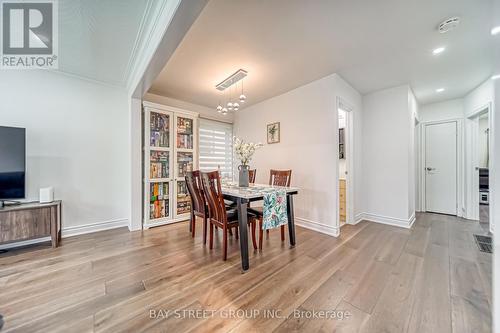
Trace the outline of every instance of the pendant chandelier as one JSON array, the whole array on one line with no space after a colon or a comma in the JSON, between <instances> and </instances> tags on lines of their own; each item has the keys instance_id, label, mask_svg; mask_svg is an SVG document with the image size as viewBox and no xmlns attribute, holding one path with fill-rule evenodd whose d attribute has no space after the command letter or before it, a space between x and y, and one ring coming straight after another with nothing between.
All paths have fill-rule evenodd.
<instances>
[{"instance_id":1,"label":"pendant chandelier","mask_svg":"<svg viewBox=\"0 0 500 333\"><path fill-rule=\"evenodd\" d=\"M248 72L242 69L240 69L233 74L217 85L216 84L216 89L223 93L221 97L220 95L218 106L215 108L218 112L224 115L231 111L238 111L246 101L246 97L244 93L243 80L247 76Z\"/></svg>"}]
</instances>

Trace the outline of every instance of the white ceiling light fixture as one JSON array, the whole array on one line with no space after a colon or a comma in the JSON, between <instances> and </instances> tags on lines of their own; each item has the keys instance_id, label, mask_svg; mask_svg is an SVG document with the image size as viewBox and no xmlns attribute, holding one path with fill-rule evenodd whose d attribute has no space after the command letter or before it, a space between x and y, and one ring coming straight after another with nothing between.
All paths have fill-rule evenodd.
<instances>
[{"instance_id":1,"label":"white ceiling light fixture","mask_svg":"<svg viewBox=\"0 0 500 333\"><path fill-rule=\"evenodd\" d=\"M440 93L446 90L443 88L439 88L437 89L436 90L437 93Z\"/></svg>"},{"instance_id":2,"label":"white ceiling light fixture","mask_svg":"<svg viewBox=\"0 0 500 333\"><path fill-rule=\"evenodd\" d=\"M493 80L495 80L500 79L500 74L495 74L497 75L494 75L490 78Z\"/></svg>"},{"instance_id":3,"label":"white ceiling light fixture","mask_svg":"<svg viewBox=\"0 0 500 333\"><path fill-rule=\"evenodd\" d=\"M239 101L242 105L245 101L246 97L243 93L243 80L248 74L247 70L239 69L239 70L215 86L217 90L222 91L226 94L226 88L228 92L227 105L223 107L219 104L216 109L220 112L225 115L230 111L238 111L241 105L236 101L232 101L232 91L237 92L237 83L241 81L241 94L239 97ZM219 110L219 106L221 106L220 111Z\"/></svg>"},{"instance_id":4,"label":"white ceiling light fixture","mask_svg":"<svg viewBox=\"0 0 500 333\"><path fill-rule=\"evenodd\" d=\"M452 17L445 20L438 25L438 31L441 33L446 33L451 31L457 28L460 22L460 18L458 17Z\"/></svg>"},{"instance_id":5,"label":"white ceiling light fixture","mask_svg":"<svg viewBox=\"0 0 500 333\"><path fill-rule=\"evenodd\" d=\"M491 29L491 35L493 35L494 36L499 34L500 32L500 26L497 26Z\"/></svg>"},{"instance_id":6,"label":"white ceiling light fixture","mask_svg":"<svg viewBox=\"0 0 500 333\"><path fill-rule=\"evenodd\" d=\"M440 47L436 48L432 51L433 55L438 55L444 52L446 48L444 47Z\"/></svg>"}]
</instances>

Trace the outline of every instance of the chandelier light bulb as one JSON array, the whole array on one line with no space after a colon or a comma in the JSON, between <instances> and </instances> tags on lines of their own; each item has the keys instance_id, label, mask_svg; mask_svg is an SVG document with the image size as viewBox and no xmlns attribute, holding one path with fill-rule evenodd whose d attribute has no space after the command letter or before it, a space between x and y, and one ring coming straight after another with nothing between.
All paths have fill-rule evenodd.
<instances>
[{"instance_id":1,"label":"chandelier light bulb","mask_svg":"<svg viewBox=\"0 0 500 333\"><path fill-rule=\"evenodd\" d=\"M245 102L246 98L247 97L243 94L242 93L239 97L240 102L243 103Z\"/></svg>"},{"instance_id":2,"label":"chandelier light bulb","mask_svg":"<svg viewBox=\"0 0 500 333\"><path fill-rule=\"evenodd\" d=\"M219 104L217 107L217 111L220 112L222 111L222 106Z\"/></svg>"},{"instance_id":3,"label":"chandelier light bulb","mask_svg":"<svg viewBox=\"0 0 500 333\"><path fill-rule=\"evenodd\" d=\"M237 107L236 107L232 110L237 111L240 109Z\"/></svg>"},{"instance_id":4,"label":"chandelier light bulb","mask_svg":"<svg viewBox=\"0 0 500 333\"><path fill-rule=\"evenodd\" d=\"M224 107L223 109L222 107L222 113L227 113L228 109Z\"/></svg>"},{"instance_id":5,"label":"chandelier light bulb","mask_svg":"<svg viewBox=\"0 0 500 333\"><path fill-rule=\"evenodd\" d=\"M239 108L240 105L236 102L233 103L233 108L235 109Z\"/></svg>"}]
</instances>

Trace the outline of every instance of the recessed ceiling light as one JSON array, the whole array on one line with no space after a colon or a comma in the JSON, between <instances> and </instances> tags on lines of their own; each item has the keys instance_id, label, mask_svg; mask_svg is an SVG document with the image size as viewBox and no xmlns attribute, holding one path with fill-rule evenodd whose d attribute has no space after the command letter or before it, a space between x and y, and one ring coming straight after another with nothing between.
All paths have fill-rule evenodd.
<instances>
[{"instance_id":1,"label":"recessed ceiling light","mask_svg":"<svg viewBox=\"0 0 500 333\"><path fill-rule=\"evenodd\" d=\"M497 27L492 28L491 33L492 35L496 35L500 33L500 26L495 26Z\"/></svg>"},{"instance_id":2,"label":"recessed ceiling light","mask_svg":"<svg viewBox=\"0 0 500 333\"><path fill-rule=\"evenodd\" d=\"M495 80L500 79L500 74L495 74L497 75L494 75L490 78L493 80Z\"/></svg>"},{"instance_id":3,"label":"recessed ceiling light","mask_svg":"<svg viewBox=\"0 0 500 333\"><path fill-rule=\"evenodd\" d=\"M435 92L440 93L442 92L446 89L442 88L439 88L435 90L437 91Z\"/></svg>"},{"instance_id":4,"label":"recessed ceiling light","mask_svg":"<svg viewBox=\"0 0 500 333\"><path fill-rule=\"evenodd\" d=\"M435 49L431 52L435 55L437 55L445 51L445 47L439 47Z\"/></svg>"}]
</instances>

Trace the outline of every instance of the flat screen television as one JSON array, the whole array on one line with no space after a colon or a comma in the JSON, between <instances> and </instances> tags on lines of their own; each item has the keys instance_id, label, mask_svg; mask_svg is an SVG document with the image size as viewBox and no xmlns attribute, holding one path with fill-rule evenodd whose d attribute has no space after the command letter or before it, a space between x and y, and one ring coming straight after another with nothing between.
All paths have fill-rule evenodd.
<instances>
[{"instance_id":1,"label":"flat screen television","mask_svg":"<svg viewBox=\"0 0 500 333\"><path fill-rule=\"evenodd\" d=\"M25 198L25 182L26 154L25 150L26 132L25 128L17 128L0 126L0 207L3 206L3 201L14 199L20 199Z\"/></svg>"}]
</instances>

